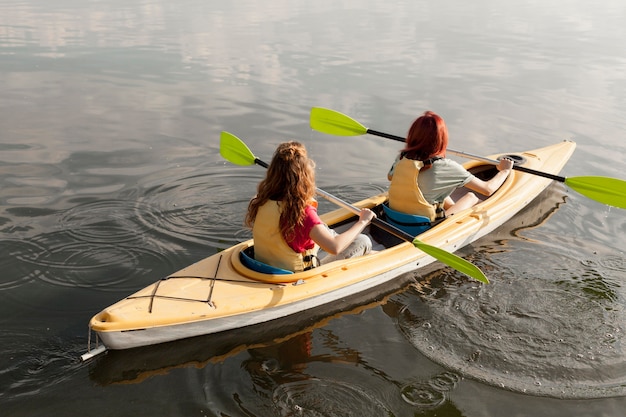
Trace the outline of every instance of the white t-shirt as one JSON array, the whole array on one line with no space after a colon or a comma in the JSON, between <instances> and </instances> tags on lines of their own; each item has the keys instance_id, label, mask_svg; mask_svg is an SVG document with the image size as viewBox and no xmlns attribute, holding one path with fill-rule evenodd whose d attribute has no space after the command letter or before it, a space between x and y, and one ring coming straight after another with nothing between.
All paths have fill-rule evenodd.
<instances>
[{"instance_id":1,"label":"white t-shirt","mask_svg":"<svg viewBox=\"0 0 626 417\"><path fill-rule=\"evenodd\" d=\"M463 186L472 180L475 177L461 165L454 161L446 158L442 158L435 161L429 169L425 170L421 170L418 176L418 185L425 199L431 204L443 202L455 189ZM395 165L399 160L399 155L395 161L389 172L389 177L393 176Z\"/></svg>"}]
</instances>

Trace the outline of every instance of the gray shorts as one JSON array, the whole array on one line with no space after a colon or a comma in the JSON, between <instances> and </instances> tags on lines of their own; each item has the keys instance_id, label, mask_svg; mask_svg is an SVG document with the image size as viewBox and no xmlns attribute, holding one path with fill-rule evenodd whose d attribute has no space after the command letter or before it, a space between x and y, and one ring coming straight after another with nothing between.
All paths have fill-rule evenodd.
<instances>
[{"instance_id":1,"label":"gray shorts","mask_svg":"<svg viewBox=\"0 0 626 417\"><path fill-rule=\"evenodd\" d=\"M321 263L324 264L337 260L346 259L361 256L369 253L372 249L372 244L371 240L368 236L364 234L360 234L346 249L336 255L326 254L326 252L320 251L319 255L321 255L320 258Z\"/></svg>"}]
</instances>

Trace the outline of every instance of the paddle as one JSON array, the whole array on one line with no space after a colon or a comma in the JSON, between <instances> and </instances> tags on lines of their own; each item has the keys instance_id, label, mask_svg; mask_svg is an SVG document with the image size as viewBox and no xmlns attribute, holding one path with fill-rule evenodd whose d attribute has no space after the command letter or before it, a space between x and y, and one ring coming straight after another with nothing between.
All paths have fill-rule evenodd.
<instances>
[{"instance_id":1,"label":"paddle","mask_svg":"<svg viewBox=\"0 0 626 417\"><path fill-rule=\"evenodd\" d=\"M425 243L407 233L384 221L375 217L372 221L373 224L403 240L410 242L417 248L441 262L475 279L484 283L489 283L487 278L480 269L470 262L440 248ZM232 163L238 165L247 166L256 164L266 168L270 165L255 157L246 144L233 134L226 132L222 132L220 139L220 153L223 158ZM360 213L360 209L318 188L317 187L316 192L326 199L358 215Z\"/></svg>"},{"instance_id":2,"label":"paddle","mask_svg":"<svg viewBox=\"0 0 626 417\"><path fill-rule=\"evenodd\" d=\"M572 189L585 196L601 203L621 208L626 208L626 181L614 178L599 176L582 176L569 178L535 170L515 164L512 169L547 178L564 183ZM311 110L310 119L310 125L312 129L325 133L338 136L354 136L370 134L398 141L405 142L405 138L369 129L350 117L334 110L314 106ZM447 152L468 158L478 160L497 165L498 161L448 148Z\"/></svg>"}]
</instances>

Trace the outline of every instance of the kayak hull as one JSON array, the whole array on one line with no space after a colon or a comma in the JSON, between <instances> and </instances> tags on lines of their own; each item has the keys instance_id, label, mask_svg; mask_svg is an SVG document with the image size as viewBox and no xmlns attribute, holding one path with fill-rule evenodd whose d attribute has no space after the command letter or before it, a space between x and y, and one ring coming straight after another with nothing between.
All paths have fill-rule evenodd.
<instances>
[{"instance_id":1,"label":"kayak hull","mask_svg":"<svg viewBox=\"0 0 626 417\"><path fill-rule=\"evenodd\" d=\"M385 284L402 274L413 271L433 263L435 259L415 248L411 242L404 242L362 257L333 262L308 271L287 275L270 275L250 270L241 261L239 253L254 244L251 240L236 245L187 267L142 289L96 314L88 324L108 349L125 349L150 345L241 328L286 317L324 305L341 302L350 297ZM552 180L514 170L497 192L470 209L454 215L419 236L422 242L453 252L471 243L494 230L524 208L550 184ZM575 142L565 141L544 148L505 155L516 155L529 168L557 175L575 150ZM320 216L331 226L349 221L355 216L343 207ZM387 193L382 193L354 204L358 207L375 208L387 200ZM473 161L464 165L468 170L480 169L486 164Z\"/></svg>"}]
</instances>

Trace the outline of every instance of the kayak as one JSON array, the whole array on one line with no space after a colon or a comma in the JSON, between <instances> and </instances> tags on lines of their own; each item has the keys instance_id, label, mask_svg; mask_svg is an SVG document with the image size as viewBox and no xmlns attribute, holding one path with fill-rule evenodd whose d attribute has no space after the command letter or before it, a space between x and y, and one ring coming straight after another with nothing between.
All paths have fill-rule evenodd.
<instances>
[{"instance_id":1,"label":"kayak","mask_svg":"<svg viewBox=\"0 0 626 417\"><path fill-rule=\"evenodd\" d=\"M411 242L380 238L385 234L371 225L366 232L371 234L375 251L365 256L331 262L307 271L292 273L268 273L250 263L250 257L245 254L255 245L252 240L245 241L199 261L157 281L97 313L89 322L88 353L92 351L91 334L95 333L99 350L122 350L233 330L290 317L297 321L296 314L332 303L342 303L349 298L387 283L402 274L420 269L436 261L433 257L419 250ZM502 186L490 198L485 198L475 206L446 219L419 235L421 241L450 252L455 252L496 229L525 207L551 183L551 179L513 171ZM519 165L557 175L574 152L576 145L573 141L564 141L543 148L491 156L495 158L506 156L512 158ZM322 220L334 228L348 227L357 218L353 212L343 207L321 215ZM487 179L497 172L495 166L479 161L469 161L463 166L480 178ZM357 207L373 209L382 216L381 206L389 199L385 191L353 204Z\"/></svg>"}]
</instances>

